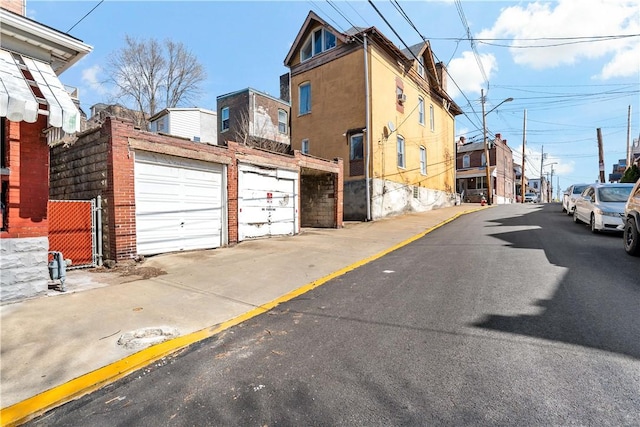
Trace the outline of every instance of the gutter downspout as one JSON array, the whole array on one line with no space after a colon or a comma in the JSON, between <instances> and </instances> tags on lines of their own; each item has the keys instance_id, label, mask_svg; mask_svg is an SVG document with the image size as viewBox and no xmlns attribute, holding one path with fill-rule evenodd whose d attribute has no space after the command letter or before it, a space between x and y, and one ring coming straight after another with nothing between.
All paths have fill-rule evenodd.
<instances>
[{"instance_id":1,"label":"gutter downspout","mask_svg":"<svg viewBox=\"0 0 640 427\"><path fill-rule=\"evenodd\" d=\"M369 70L368 59L368 49L367 34L364 32L364 51L365 85L365 100L366 130L365 128L367 148L366 153L365 176L366 195L367 221L371 221L371 201L370 178L370 165L371 161L370 156L371 147L370 116Z\"/></svg>"}]
</instances>

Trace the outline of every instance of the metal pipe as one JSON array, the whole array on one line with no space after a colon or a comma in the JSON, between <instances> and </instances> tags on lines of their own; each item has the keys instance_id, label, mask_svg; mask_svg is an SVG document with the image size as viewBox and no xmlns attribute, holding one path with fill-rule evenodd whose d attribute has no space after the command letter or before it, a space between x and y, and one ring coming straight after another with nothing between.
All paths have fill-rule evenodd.
<instances>
[{"instance_id":1,"label":"metal pipe","mask_svg":"<svg viewBox=\"0 0 640 427\"><path fill-rule=\"evenodd\" d=\"M103 240L102 217L102 206L101 197L99 194L96 199L96 234L97 260L97 265L102 267L103 263Z\"/></svg>"},{"instance_id":2,"label":"metal pipe","mask_svg":"<svg viewBox=\"0 0 640 427\"><path fill-rule=\"evenodd\" d=\"M367 221L371 221L371 201L370 178L370 161L371 142L369 101L370 103L369 82L368 49L367 34L364 32L364 57L365 79L365 105L366 125L365 132L367 144L365 167L365 179L366 195Z\"/></svg>"}]
</instances>

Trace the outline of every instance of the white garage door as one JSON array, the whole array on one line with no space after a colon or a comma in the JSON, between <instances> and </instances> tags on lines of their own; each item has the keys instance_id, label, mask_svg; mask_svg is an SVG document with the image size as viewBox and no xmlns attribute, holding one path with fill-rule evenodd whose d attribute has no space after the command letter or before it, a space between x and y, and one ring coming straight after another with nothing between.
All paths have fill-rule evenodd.
<instances>
[{"instance_id":1,"label":"white garage door","mask_svg":"<svg viewBox=\"0 0 640 427\"><path fill-rule=\"evenodd\" d=\"M252 165L240 165L238 173L238 233L240 241L247 239L268 236L297 234L297 201L298 173L293 171L263 168Z\"/></svg>"},{"instance_id":2,"label":"white garage door","mask_svg":"<svg viewBox=\"0 0 640 427\"><path fill-rule=\"evenodd\" d=\"M216 164L145 152L135 152L135 182L137 249L138 254L146 255L185 250L212 248L221 246L223 215L223 166Z\"/></svg>"}]
</instances>

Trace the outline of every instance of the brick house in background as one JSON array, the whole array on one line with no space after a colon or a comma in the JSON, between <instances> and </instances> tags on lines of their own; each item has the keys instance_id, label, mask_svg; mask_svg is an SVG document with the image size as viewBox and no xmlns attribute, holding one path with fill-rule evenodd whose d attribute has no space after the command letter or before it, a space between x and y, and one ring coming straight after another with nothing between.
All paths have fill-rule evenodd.
<instances>
[{"instance_id":1,"label":"brick house in background","mask_svg":"<svg viewBox=\"0 0 640 427\"><path fill-rule=\"evenodd\" d=\"M248 147L229 141L226 146L203 144L176 137L135 129L132 121L125 118L106 117L104 124L79 134L76 141L69 146L59 145L51 149L51 198L58 200L87 200L101 196L103 240L101 246L105 258L116 261L130 260L139 256L186 250L215 248L258 237L297 234L302 226L342 228L342 161L327 161L296 153L289 155Z\"/></svg>"},{"instance_id":2,"label":"brick house in background","mask_svg":"<svg viewBox=\"0 0 640 427\"><path fill-rule=\"evenodd\" d=\"M336 29L310 11L284 61L290 72L292 148L326 159L345 158L345 220L373 220L410 211L422 211L455 204L455 161L454 132L455 116L463 113L446 92L446 71L442 63L436 63L429 42L423 42L402 51L375 28L353 28L344 33Z\"/></svg>"},{"instance_id":3,"label":"brick house in background","mask_svg":"<svg viewBox=\"0 0 640 427\"><path fill-rule=\"evenodd\" d=\"M80 130L80 112L58 76L90 52L92 48L75 38L25 17L25 1L3 1L0 10L0 131L1 220L0 243L1 301L33 295L47 291L48 275L47 267L49 246L47 213L49 189L49 149L47 138L53 135L71 135Z\"/></svg>"},{"instance_id":4,"label":"brick house in background","mask_svg":"<svg viewBox=\"0 0 640 427\"><path fill-rule=\"evenodd\" d=\"M472 202L480 202L482 195L487 193L486 170L486 161L483 141L470 143L457 144L456 175L458 193L463 194L463 201ZM498 204L512 203L516 201L516 192L517 184L512 151L507 144L507 140L501 138L501 134L497 133L493 141L489 141L490 175L492 180L493 198L493 203Z\"/></svg>"},{"instance_id":5,"label":"brick house in background","mask_svg":"<svg viewBox=\"0 0 640 427\"><path fill-rule=\"evenodd\" d=\"M218 142L223 145L228 141L234 141L244 145L257 146L279 152L290 152L290 103L286 100L280 99L251 88L247 88L217 97L218 129Z\"/></svg>"}]
</instances>

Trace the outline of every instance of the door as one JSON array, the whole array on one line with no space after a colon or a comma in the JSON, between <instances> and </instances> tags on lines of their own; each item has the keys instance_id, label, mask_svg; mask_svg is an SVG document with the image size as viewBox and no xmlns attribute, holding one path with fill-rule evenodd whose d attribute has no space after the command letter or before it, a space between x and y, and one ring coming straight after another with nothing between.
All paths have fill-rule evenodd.
<instances>
[{"instance_id":1,"label":"door","mask_svg":"<svg viewBox=\"0 0 640 427\"><path fill-rule=\"evenodd\" d=\"M240 165L238 171L238 236L240 241L253 238L280 235L292 235L297 233L297 204L298 172L272 168L267 168L251 165Z\"/></svg>"},{"instance_id":2,"label":"door","mask_svg":"<svg viewBox=\"0 0 640 427\"><path fill-rule=\"evenodd\" d=\"M135 169L137 252L141 255L147 255L186 250L213 248L221 246L222 242L223 208L223 165L146 152L136 152Z\"/></svg>"}]
</instances>

